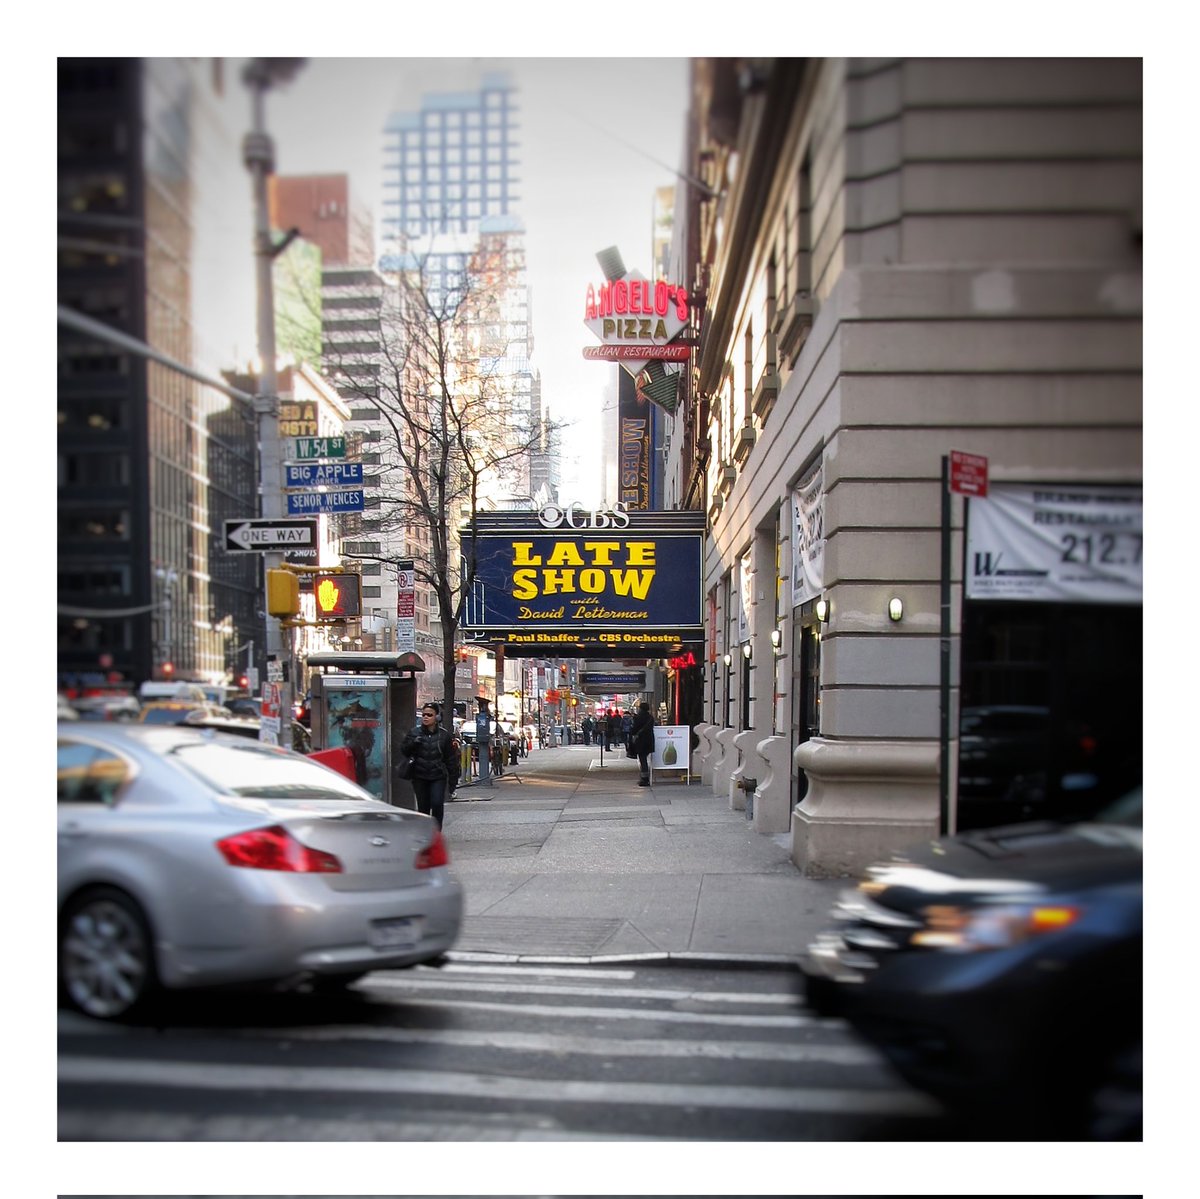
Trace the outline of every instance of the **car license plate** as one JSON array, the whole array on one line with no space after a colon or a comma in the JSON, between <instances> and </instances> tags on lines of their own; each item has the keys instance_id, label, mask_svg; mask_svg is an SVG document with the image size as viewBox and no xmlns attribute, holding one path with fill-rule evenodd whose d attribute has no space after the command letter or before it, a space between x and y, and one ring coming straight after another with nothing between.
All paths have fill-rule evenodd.
<instances>
[{"instance_id":1,"label":"car license plate","mask_svg":"<svg viewBox=\"0 0 1200 1199\"><path fill-rule=\"evenodd\" d=\"M422 921L420 917L380 919L371 921L368 931L368 943L375 949L402 949L415 948L420 938Z\"/></svg>"}]
</instances>

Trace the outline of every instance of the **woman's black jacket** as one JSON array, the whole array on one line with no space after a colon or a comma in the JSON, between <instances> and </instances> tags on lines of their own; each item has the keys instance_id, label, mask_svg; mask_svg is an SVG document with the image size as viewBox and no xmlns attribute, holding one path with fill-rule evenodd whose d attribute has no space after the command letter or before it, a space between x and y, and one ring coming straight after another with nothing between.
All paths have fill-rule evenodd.
<instances>
[{"instance_id":1,"label":"woman's black jacket","mask_svg":"<svg viewBox=\"0 0 1200 1199\"><path fill-rule=\"evenodd\" d=\"M457 756L453 750L451 733L439 725L427 730L423 725L419 725L405 736L401 744L401 753L413 759L413 777L429 780L450 777L457 762Z\"/></svg>"},{"instance_id":2,"label":"woman's black jacket","mask_svg":"<svg viewBox=\"0 0 1200 1199\"><path fill-rule=\"evenodd\" d=\"M654 749L653 719L650 713L639 711L634 717L630 732L630 745L635 753L649 755Z\"/></svg>"}]
</instances>

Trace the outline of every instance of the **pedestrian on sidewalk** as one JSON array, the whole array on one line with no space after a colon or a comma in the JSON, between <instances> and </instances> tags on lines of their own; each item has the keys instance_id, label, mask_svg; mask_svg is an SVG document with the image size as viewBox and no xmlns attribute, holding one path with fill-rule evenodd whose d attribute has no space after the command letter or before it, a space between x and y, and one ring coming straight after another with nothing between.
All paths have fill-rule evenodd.
<instances>
[{"instance_id":1,"label":"pedestrian on sidewalk","mask_svg":"<svg viewBox=\"0 0 1200 1199\"><path fill-rule=\"evenodd\" d=\"M445 801L449 779L456 766L452 734L438 723L438 709L432 702L423 706L419 724L405 736L401 744L401 752L413 761L411 781L417 804L417 810L434 818L440 830L443 823Z\"/></svg>"},{"instance_id":2,"label":"pedestrian on sidewalk","mask_svg":"<svg viewBox=\"0 0 1200 1199\"><path fill-rule=\"evenodd\" d=\"M638 758L640 770L639 786L649 786L650 776L648 759L654 748L653 719L649 705L646 701L642 701L632 723L629 742Z\"/></svg>"}]
</instances>

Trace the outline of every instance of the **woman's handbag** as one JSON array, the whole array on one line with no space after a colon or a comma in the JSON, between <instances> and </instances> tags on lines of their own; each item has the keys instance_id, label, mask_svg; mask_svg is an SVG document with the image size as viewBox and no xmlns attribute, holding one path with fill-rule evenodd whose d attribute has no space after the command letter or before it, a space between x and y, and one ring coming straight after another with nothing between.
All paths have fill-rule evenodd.
<instances>
[{"instance_id":1,"label":"woman's handbag","mask_svg":"<svg viewBox=\"0 0 1200 1199\"><path fill-rule=\"evenodd\" d=\"M408 780L412 778L413 774L413 762L411 758L402 755L396 759L393 770L394 776L398 779Z\"/></svg>"}]
</instances>

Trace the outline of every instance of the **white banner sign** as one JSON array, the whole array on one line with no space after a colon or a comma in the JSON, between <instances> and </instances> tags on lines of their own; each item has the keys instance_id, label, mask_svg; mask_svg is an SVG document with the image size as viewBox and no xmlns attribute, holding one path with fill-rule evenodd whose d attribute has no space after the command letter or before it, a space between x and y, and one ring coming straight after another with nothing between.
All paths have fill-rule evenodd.
<instances>
[{"instance_id":1,"label":"white banner sign","mask_svg":"<svg viewBox=\"0 0 1200 1199\"><path fill-rule=\"evenodd\" d=\"M749 613L753 600L753 584L754 574L752 568L752 555L750 550L739 561L739 597L740 601L738 612L738 643L745 643L749 638Z\"/></svg>"},{"instance_id":2,"label":"white banner sign","mask_svg":"<svg viewBox=\"0 0 1200 1199\"><path fill-rule=\"evenodd\" d=\"M969 509L966 573L966 598L1055 602L1142 603L1142 489L1138 487L1109 487L1082 485L1020 485L992 483L987 499L971 499Z\"/></svg>"},{"instance_id":3,"label":"white banner sign","mask_svg":"<svg viewBox=\"0 0 1200 1199\"><path fill-rule=\"evenodd\" d=\"M818 597L824 589L824 504L823 465L819 461L812 472L796 486L791 495L792 521L792 602L793 608Z\"/></svg>"}]
</instances>

